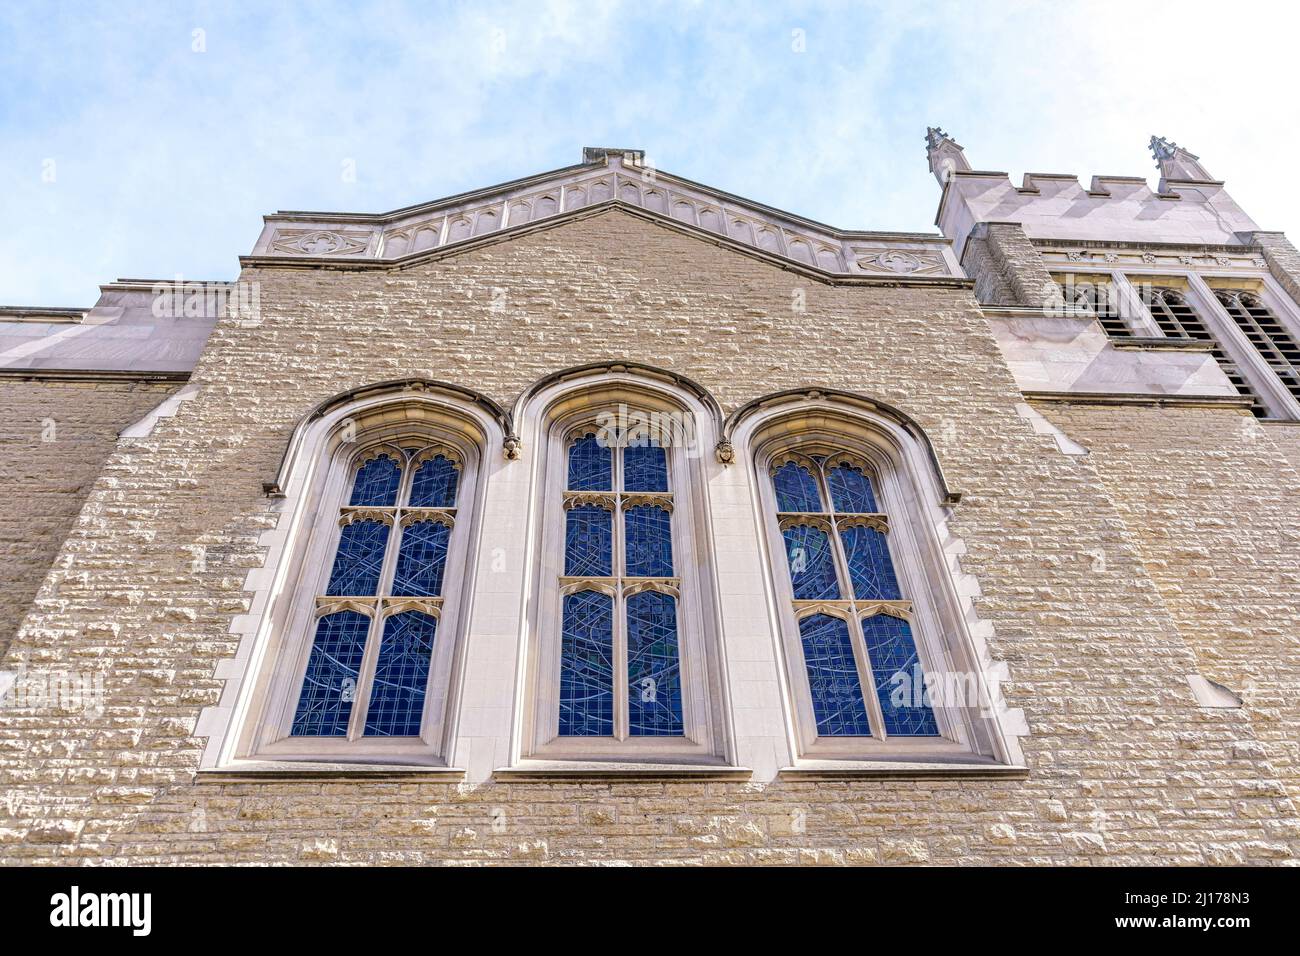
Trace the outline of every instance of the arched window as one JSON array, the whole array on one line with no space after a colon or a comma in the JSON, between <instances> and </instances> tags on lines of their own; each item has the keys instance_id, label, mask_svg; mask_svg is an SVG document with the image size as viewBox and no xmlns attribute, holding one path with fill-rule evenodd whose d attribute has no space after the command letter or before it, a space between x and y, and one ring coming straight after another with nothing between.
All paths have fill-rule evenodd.
<instances>
[{"instance_id":1,"label":"arched window","mask_svg":"<svg viewBox=\"0 0 1300 956\"><path fill-rule=\"evenodd\" d=\"M559 737L680 737L684 735L677 615L678 588L672 542L673 503L665 450L644 437L610 446L592 430L571 440L567 454L567 486L564 492L565 538L560 660Z\"/></svg>"},{"instance_id":2,"label":"arched window","mask_svg":"<svg viewBox=\"0 0 1300 956\"><path fill-rule=\"evenodd\" d=\"M460 468L459 455L444 446L384 445L371 448L354 463L351 493L339 510L339 534L331 569L322 593L317 598L318 614L290 730L291 737L312 738L421 737L426 696L441 609L449 543L454 526Z\"/></svg>"},{"instance_id":3,"label":"arched window","mask_svg":"<svg viewBox=\"0 0 1300 956\"><path fill-rule=\"evenodd\" d=\"M901 590L889 548L889 519L878 504L873 471L865 461L848 454L784 454L772 463L771 477L801 645L805 675L817 738L939 737L932 705L924 693L910 693L914 687L925 688L925 679L910 621L910 604Z\"/></svg>"},{"instance_id":4,"label":"arched window","mask_svg":"<svg viewBox=\"0 0 1300 956\"><path fill-rule=\"evenodd\" d=\"M943 541L951 499L923 434L914 423L861 399L784 394L741 412L733 435L750 446L770 559L798 761L816 761L985 762L1013 760L1018 752L1001 725L1002 703L992 697L993 680L965 623L974 614L963 607Z\"/></svg>"},{"instance_id":5,"label":"arched window","mask_svg":"<svg viewBox=\"0 0 1300 956\"><path fill-rule=\"evenodd\" d=\"M707 550L700 537L708 522L701 451L712 448L713 417L701 426L696 408L676 392L631 372L594 371L541 390L519 413L539 447L537 600L533 604L522 758L637 761L645 763L724 763L715 589Z\"/></svg>"},{"instance_id":6,"label":"arched window","mask_svg":"<svg viewBox=\"0 0 1300 956\"><path fill-rule=\"evenodd\" d=\"M447 414L445 428L433 421L439 416L412 396L362 407L355 417L342 417L322 439L324 465L300 491L303 534L290 558L281 603L270 611L267 658L258 674L233 759L444 765L449 741L447 704L451 694L460 625L468 605L465 583L482 432Z\"/></svg>"}]
</instances>

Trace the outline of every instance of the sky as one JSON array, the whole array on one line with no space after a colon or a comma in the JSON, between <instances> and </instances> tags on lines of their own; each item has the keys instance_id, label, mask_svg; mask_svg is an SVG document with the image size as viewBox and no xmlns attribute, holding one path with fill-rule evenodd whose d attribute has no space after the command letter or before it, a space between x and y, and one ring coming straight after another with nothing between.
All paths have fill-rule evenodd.
<instances>
[{"instance_id":1,"label":"sky","mask_svg":"<svg viewBox=\"0 0 1300 956\"><path fill-rule=\"evenodd\" d=\"M1146 143L1158 133L1193 151L1263 229L1289 230L1300 244L1300 192L1287 185L1300 144L1295 95L1298 13L1283 4L1026 2L682 3L527 0L500 3L70 2L3 0L0 17L0 304L79 307L94 304L100 284L122 278L233 279L261 229L261 216L281 209L381 212L573 164L587 145L638 148L660 169L841 228L932 232L939 191L925 164L924 129L939 124L963 145L974 168L1008 171L1017 183L1025 171L1158 177Z\"/></svg>"}]
</instances>

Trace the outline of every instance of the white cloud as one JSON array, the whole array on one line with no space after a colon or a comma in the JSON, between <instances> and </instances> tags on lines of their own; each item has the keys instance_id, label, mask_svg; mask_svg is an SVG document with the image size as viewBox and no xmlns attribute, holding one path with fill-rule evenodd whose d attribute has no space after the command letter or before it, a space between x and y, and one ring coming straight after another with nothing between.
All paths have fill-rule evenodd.
<instances>
[{"instance_id":1,"label":"white cloud","mask_svg":"<svg viewBox=\"0 0 1300 956\"><path fill-rule=\"evenodd\" d=\"M0 302L76 305L94 300L96 284L120 276L230 278L256 236L262 214L282 208L385 210L575 162L583 145L641 146L665 169L844 227L930 231L938 192L924 165L924 126L940 123L964 144L976 167L1026 171L1156 175L1144 144L1156 132L1193 149L1264 228L1300 228L1300 200L1278 185L1300 143L1289 104L1296 16L1283 7L1120 3L1088 4L968 3L805 6L517 2L473 4L433 14L424 5L250 5L240 8L6 6L0 18L8 42L0 48L0 190L9 227L0 237ZM205 29L206 53L190 52L193 29ZM341 177L344 160L355 161L356 183ZM46 159L55 160L56 182L41 179ZM792 49L793 29L804 30L805 51Z\"/></svg>"}]
</instances>

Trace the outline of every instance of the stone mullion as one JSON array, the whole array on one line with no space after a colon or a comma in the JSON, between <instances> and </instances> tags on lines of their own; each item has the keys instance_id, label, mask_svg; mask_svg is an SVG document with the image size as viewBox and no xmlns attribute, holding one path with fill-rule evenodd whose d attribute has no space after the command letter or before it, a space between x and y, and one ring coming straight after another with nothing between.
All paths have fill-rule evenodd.
<instances>
[{"instance_id":1,"label":"stone mullion","mask_svg":"<svg viewBox=\"0 0 1300 956\"><path fill-rule=\"evenodd\" d=\"M846 551L842 541L839 520L824 463L818 467L818 479L826 510L822 517L829 519L833 553L837 568L837 573L841 578L841 586L850 614L848 625L850 640L854 653L862 695L873 737L884 739L884 722L874 682L874 673L862 633L860 612Z\"/></svg>"},{"instance_id":2,"label":"stone mullion","mask_svg":"<svg viewBox=\"0 0 1300 956\"><path fill-rule=\"evenodd\" d=\"M400 525L404 510L403 502L407 500L413 477L408 455L402 464L402 477L393 506L379 509L390 515L391 524L374 601L374 611L368 631L350 716L347 740L351 742L362 738L385 624L385 609L392 585L403 530Z\"/></svg>"}]
</instances>

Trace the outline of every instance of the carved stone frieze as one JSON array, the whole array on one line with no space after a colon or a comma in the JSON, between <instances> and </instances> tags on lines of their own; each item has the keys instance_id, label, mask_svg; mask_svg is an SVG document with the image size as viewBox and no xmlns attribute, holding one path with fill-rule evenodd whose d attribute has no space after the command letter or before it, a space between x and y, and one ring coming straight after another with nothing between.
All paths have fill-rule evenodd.
<instances>
[{"instance_id":1,"label":"carved stone frieze","mask_svg":"<svg viewBox=\"0 0 1300 956\"><path fill-rule=\"evenodd\" d=\"M468 242L502 231L612 202L644 210L688 227L761 252L831 274L894 277L962 276L944 238L842 231L793 216L669 175L637 160L636 155L610 152L588 155L585 165L475 193L456 201L430 203L404 214L346 217L352 221L373 219L373 227L334 227L326 213L315 223L307 213L271 216L254 254L277 256L343 257L391 261Z\"/></svg>"},{"instance_id":2,"label":"carved stone frieze","mask_svg":"<svg viewBox=\"0 0 1300 956\"><path fill-rule=\"evenodd\" d=\"M271 245L273 251L290 255L321 256L342 256L359 255L365 253L372 237L371 230L321 230L277 229Z\"/></svg>"}]
</instances>

